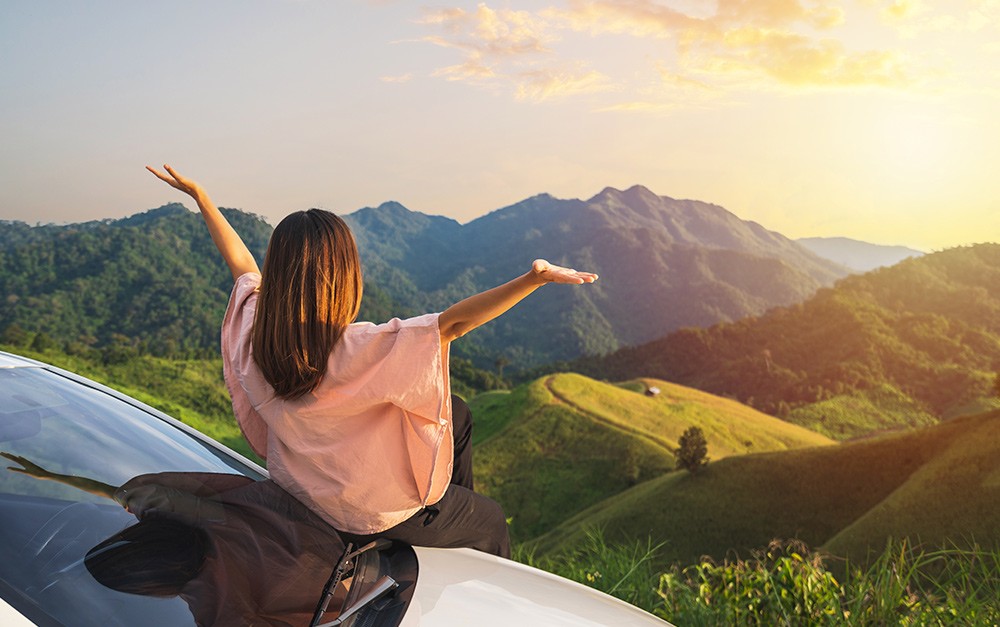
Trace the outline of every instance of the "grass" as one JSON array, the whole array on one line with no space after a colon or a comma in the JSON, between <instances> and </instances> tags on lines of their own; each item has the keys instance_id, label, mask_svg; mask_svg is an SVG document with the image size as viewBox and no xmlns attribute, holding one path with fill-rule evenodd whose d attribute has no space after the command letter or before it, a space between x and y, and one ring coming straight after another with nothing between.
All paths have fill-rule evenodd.
<instances>
[{"instance_id":1,"label":"grass","mask_svg":"<svg viewBox=\"0 0 1000 627\"><path fill-rule=\"evenodd\" d=\"M663 605L652 608L658 615L683 625L880 625L991 625L1000 619L1000 550L979 547L924 550L905 541L889 542L870 566L842 565L847 574L840 579L827 567L824 557L800 544L773 545L745 561L703 562L662 574L657 589Z\"/></svg>"},{"instance_id":2,"label":"grass","mask_svg":"<svg viewBox=\"0 0 1000 627\"><path fill-rule=\"evenodd\" d=\"M567 406L552 402L543 386L530 386L525 390L515 390L510 396L523 395L523 413L510 418L505 427L477 447L475 458L477 488L499 501L512 521L511 532L515 538L533 537L550 528L571 513L673 468L673 456L662 447L586 418ZM472 407L478 423L479 406L476 402Z\"/></svg>"},{"instance_id":3,"label":"grass","mask_svg":"<svg viewBox=\"0 0 1000 627\"><path fill-rule=\"evenodd\" d=\"M609 497L672 471L677 440L687 427L701 424L709 434L710 454L718 458L744 454L747 449L763 450L832 442L827 438L759 413L737 403L678 386L660 382L634 382L626 389L573 374L561 374L541 378L507 393L484 394L470 401L477 424L475 468L478 489L500 502L513 521L511 528L513 538L523 540L538 536L570 516ZM661 387L662 393L653 399L640 392L653 383Z\"/></svg>"},{"instance_id":4,"label":"grass","mask_svg":"<svg viewBox=\"0 0 1000 627\"><path fill-rule=\"evenodd\" d=\"M955 406L949 409L943 414L942 418L946 420L961 416L978 414L1000 409L1000 396L993 396L991 397L981 397Z\"/></svg>"},{"instance_id":5,"label":"grass","mask_svg":"<svg viewBox=\"0 0 1000 627\"><path fill-rule=\"evenodd\" d=\"M676 384L653 379L641 379L626 387L607 385L580 375L567 373L552 377L549 386L552 392L565 402L570 402L597 417L624 428L658 438L669 446L675 446L682 433L689 427L696 426L702 429L709 443L709 456L714 459L751 452L780 450L833 443L830 439L809 430L766 415L738 402ZM654 398L635 393L636 388L643 391L654 386L661 391Z\"/></svg>"},{"instance_id":6,"label":"grass","mask_svg":"<svg viewBox=\"0 0 1000 627\"><path fill-rule=\"evenodd\" d=\"M995 461L1000 455L1000 412L954 420L928 428L831 446L731 457L710 464L695 475L680 471L666 474L610 497L571 517L531 543L539 555L558 552L583 541L587 528L602 527L612 542L647 536L662 546L658 559L663 566L676 562L694 562L704 554L719 560L766 544L774 538L797 538L835 553L863 558L869 546L880 546L885 537L918 537L930 544L970 534L981 542L1000 540L1000 472Z\"/></svg>"},{"instance_id":7,"label":"grass","mask_svg":"<svg viewBox=\"0 0 1000 627\"><path fill-rule=\"evenodd\" d=\"M883 384L870 389L856 391L794 409L785 417L788 421L838 440L845 440L880 432L929 426L940 421L918 402L891 385Z\"/></svg>"},{"instance_id":8,"label":"grass","mask_svg":"<svg viewBox=\"0 0 1000 627\"><path fill-rule=\"evenodd\" d=\"M519 544L514 545L513 559L587 585L652 612L661 603L655 584L660 574L653 562L659 548L652 541L614 544L607 541L600 529L588 530L581 543L562 553L542 557L534 553L529 545Z\"/></svg>"},{"instance_id":9,"label":"grass","mask_svg":"<svg viewBox=\"0 0 1000 627\"><path fill-rule=\"evenodd\" d=\"M839 555L863 556L870 546L877 546L883 538L908 536L918 538L927 543L941 543L949 539L970 538L969 543L975 541L992 542L1000 539L1000 410L984 414L954 419L927 431L940 436L946 445L885 499L825 543L825 548Z\"/></svg>"},{"instance_id":10,"label":"grass","mask_svg":"<svg viewBox=\"0 0 1000 627\"><path fill-rule=\"evenodd\" d=\"M871 563L857 565L832 559L800 542L772 543L743 560L701 560L660 571L654 567L660 546L651 541L615 543L607 541L602 531L590 529L581 544L569 551L540 558L522 547L515 551L516 558L621 598L680 626L740 625L767 626L860 625L991 625L1000 621L1000 547L949 547L926 550L905 540L887 542Z\"/></svg>"}]
</instances>

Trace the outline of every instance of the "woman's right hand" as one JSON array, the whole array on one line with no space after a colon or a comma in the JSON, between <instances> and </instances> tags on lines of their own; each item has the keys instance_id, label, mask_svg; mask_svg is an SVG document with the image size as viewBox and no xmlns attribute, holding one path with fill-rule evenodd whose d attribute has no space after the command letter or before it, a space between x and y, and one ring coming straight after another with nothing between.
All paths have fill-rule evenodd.
<instances>
[{"instance_id":1,"label":"woman's right hand","mask_svg":"<svg viewBox=\"0 0 1000 627\"><path fill-rule=\"evenodd\" d=\"M169 165L164 165L167 174L162 173L149 165L145 168L158 178L173 187L187 194L196 200L201 196L205 196L205 190L196 182L180 175Z\"/></svg>"},{"instance_id":2,"label":"woman's right hand","mask_svg":"<svg viewBox=\"0 0 1000 627\"><path fill-rule=\"evenodd\" d=\"M543 283L581 284L588 283L592 283L598 279L598 275L594 273L577 271L577 270L560 266L554 265L543 259L536 259L532 265L532 275L539 281Z\"/></svg>"}]
</instances>

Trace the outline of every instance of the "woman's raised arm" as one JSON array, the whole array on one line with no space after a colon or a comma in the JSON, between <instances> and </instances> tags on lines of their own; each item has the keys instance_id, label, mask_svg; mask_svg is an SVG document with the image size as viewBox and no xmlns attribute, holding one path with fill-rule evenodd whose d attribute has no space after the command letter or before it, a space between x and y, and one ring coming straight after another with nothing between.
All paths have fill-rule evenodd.
<instances>
[{"instance_id":1,"label":"woman's raised arm","mask_svg":"<svg viewBox=\"0 0 1000 627\"><path fill-rule=\"evenodd\" d=\"M542 259L534 260L529 272L504 284L465 299L451 306L440 315L439 324L442 346L446 344L493 319L501 315L541 286L547 283L577 284L592 283L597 280L598 275L553 265Z\"/></svg>"},{"instance_id":2,"label":"woman's raised arm","mask_svg":"<svg viewBox=\"0 0 1000 627\"><path fill-rule=\"evenodd\" d=\"M236 232L210 199L205 190L197 183L180 175L168 165L164 165L166 175L149 166L145 168L168 184L192 197L198 205L213 240L229 268L234 280L245 273L251 272L260 273L258 266L249 250Z\"/></svg>"}]
</instances>

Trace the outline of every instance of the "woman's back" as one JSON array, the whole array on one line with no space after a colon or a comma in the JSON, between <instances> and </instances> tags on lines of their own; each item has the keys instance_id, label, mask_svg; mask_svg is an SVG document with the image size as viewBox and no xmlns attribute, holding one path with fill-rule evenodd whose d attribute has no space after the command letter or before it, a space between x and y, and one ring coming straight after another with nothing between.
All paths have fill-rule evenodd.
<instances>
[{"instance_id":1,"label":"woman's back","mask_svg":"<svg viewBox=\"0 0 1000 627\"><path fill-rule=\"evenodd\" d=\"M269 469L275 480L341 530L366 535L391 527L441 498L449 482L452 458L451 413L447 355L441 348L437 313L383 324L356 323L347 327L329 355L326 373L312 391L291 400L277 396L254 358L250 339L258 301L259 275L249 273L237 279L223 325L222 345L226 383L232 396L238 422L254 449L268 460Z\"/></svg>"}]
</instances>

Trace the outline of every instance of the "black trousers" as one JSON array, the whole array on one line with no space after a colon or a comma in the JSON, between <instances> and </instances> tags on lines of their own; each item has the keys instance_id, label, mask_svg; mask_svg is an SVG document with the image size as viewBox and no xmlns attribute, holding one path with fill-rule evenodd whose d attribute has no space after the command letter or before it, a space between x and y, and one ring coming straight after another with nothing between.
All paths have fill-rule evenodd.
<instances>
[{"instance_id":1,"label":"black trousers","mask_svg":"<svg viewBox=\"0 0 1000 627\"><path fill-rule=\"evenodd\" d=\"M452 396L454 445L454 458L451 484L440 501L423 509L409 519L385 531L370 535L341 534L346 541L364 544L376 538L398 540L419 546L449 548L467 547L508 558L510 557L510 544L505 516L499 504L473 490L471 434L472 436L472 416L468 405L457 396Z\"/></svg>"}]
</instances>

